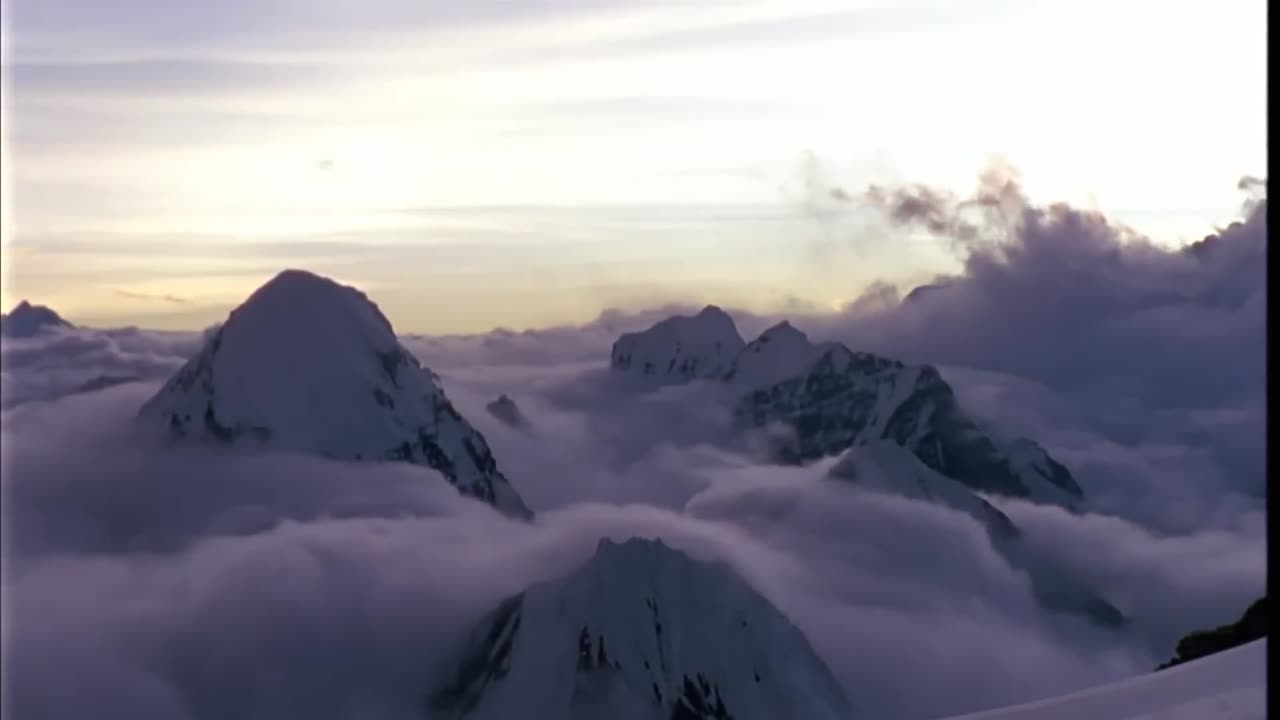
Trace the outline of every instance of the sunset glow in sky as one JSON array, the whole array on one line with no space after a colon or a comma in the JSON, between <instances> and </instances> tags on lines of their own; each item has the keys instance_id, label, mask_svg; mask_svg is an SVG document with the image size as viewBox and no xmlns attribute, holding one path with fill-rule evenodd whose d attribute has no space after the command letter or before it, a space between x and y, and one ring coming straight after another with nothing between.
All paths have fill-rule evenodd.
<instances>
[{"instance_id":1,"label":"sunset glow in sky","mask_svg":"<svg viewBox=\"0 0 1280 720\"><path fill-rule=\"evenodd\" d=\"M838 307L878 278L910 284L956 267L942 243L854 217L831 218L809 207L806 176L853 189L872 183L922 182L964 193L994 155L1019 168L1032 199L1093 205L1163 242L1190 241L1233 219L1241 200L1236 180L1266 173L1266 3L1259 0L1163 3L1152 0L799 0L442 2L435 0L239 0L200 4L159 0L6 0L3 5L3 306L24 298L52 306L73 322L186 329L208 325L281 267L306 267L367 289L402 331L463 332L585 321L604 309L686 301L764 310Z\"/></svg>"}]
</instances>

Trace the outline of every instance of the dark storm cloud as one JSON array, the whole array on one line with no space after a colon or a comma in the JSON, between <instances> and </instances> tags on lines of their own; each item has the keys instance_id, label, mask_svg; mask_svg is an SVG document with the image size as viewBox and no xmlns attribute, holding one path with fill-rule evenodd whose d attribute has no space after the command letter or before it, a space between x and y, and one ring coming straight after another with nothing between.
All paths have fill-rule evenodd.
<instances>
[{"instance_id":1,"label":"dark storm cloud","mask_svg":"<svg viewBox=\"0 0 1280 720\"><path fill-rule=\"evenodd\" d=\"M1187 250L1170 249L1153 244L1100 215L1061 205L1040 207L1029 204L1013 180L996 181L989 174L975 197L959 200L925 188L875 192L894 221L923 226L966 245L963 272L893 308L809 323L817 330L842 336L861 348L930 362L1002 371L1045 382L1061 390L1114 392L1164 407L1178 408L1244 399L1259 392L1264 369L1265 265L1267 248L1265 200L1251 208L1245 218ZM994 218L967 219L967 208L997 211Z\"/></svg>"}]
</instances>

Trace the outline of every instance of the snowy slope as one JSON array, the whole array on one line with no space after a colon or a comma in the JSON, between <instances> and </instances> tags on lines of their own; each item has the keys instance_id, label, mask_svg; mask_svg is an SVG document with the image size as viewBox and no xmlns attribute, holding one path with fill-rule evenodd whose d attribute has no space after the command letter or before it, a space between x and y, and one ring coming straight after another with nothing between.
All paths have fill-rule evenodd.
<instances>
[{"instance_id":1,"label":"snowy slope","mask_svg":"<svg viewBox=\"0 0 1280 720\"><path fill-rule=\"evenodd\" d=\"M799 630L726 567L698 562L658 541L634 539L620 544L602 539L593 559L570 576L535 586L507 601L477 628L469 645L431 700L431 718L537 718L545 720L713 718L745 720L848 718L849 708L840 688Z\"/></svg>"},{"instance_id":2,"label":"snowy slope","mask_svg":"<svg viewBox=\"0 0 1280 720\"><path fill-rule=\"evenodd\" d=\"M0 335L9 338L29 338L53 329L62 328L69 329L75 327L62 318L53 310L44 306L32 305L24 299L6 315L0 315Z\"/></svg>"},{"instance_id":3,"label":"snowy slope","mask_svg":"<svg viewBox=\"0 0 1280 720\"><path fill-rule=\"evenodd\" d=\"M201 436L230 443L251 442L343 460L403 461L435 468L463 494L476 497L514 515L528 515L526 507L499 470L484 438L459 415L433 377L397 340L390 324L373 303L355 289L303 271L289 270L281 273L257 290L211 335L200 352L183 366L140 411L140 418L167 427L178 436Z\"/></svg>"},{"instance_id":4,"label":"snowy slope","mask_svg":"<svg viewBox=\"0 0 1280 720\"><path fill-rule=\"evenodd\" d=\"M1267 717L1266 639L1165 670L1060 697L1017 706L950 718L955 720L1262 720Z\"/></svg>"},{"instance_id":5,"label":"snowy slope","mask_svg":"<svg viewBox=\"0 0 1280 720\"><path fill-rule=\"evenodd\" d=\"M935 503L967 514L980 521L993 538L1010 539L1020 534L1014 523L1002 512L964 485L931 469L900 444L880 439L857 445L849 450L828 473L831 478L851 484L862 489Z\"/></svg>"},{"instance_id":6,"label":"snowy slope","mask_svg":"<svg viewBox=\"0 0 1280 720\"><path fill-rule=\"evenodd\" d=\"M1046 609L1081 616L1100 626L1115 628L1125 625L1128 620L1119 610L1082 580L1039 568L1028 560L1019 529L1009 517L968 487L933 470L904 447L892 441L880 439L854 445L828 472L829 477L867 491L880 492L936 504L968 514L978 520L986 530L994 548L1015 568L1026 573L1035 597Z\"/></svg>"},{"instance_id":7,"label":"snowy slope","mask_svg":"<svg viewBox=\"0 0 1280 720\"><path fill-rule=\"evenodd\" d=\"M830 346L811 343L805 335L788 322L784 321L765 330L759 337L747 344L734 360L725 380L744 391L774 384L806 372Z\"/></svg>"},{"instance_id":8,"label":"snowy slope","mask_svg":"<svg viewBox=\"0 0 1280 720\"><path fill-rule=\"evenodd\" d=\"M668 318L643 331L624 334L614 343L611 353L611 367L615 370L667 383L679 383L698 378L705 379L722 377L745 345L731 318L717 307L709 306L693 316L677 316Z\"/></svg>"},{"instance_id":9,"label":"snowy slope","mask_svg":"<svg viewBox=\"0 0 1280 720\"><path fill-rule=\"evenodd\" d=\"M1030 498L1039 502L1077 509L1081 508L1083 492L1075 482L1067 468L1053 458L1036 442L1024 437L1008 437L984 428L996 451L1004 457L1013 473L1022 480L1030 492Z\"/></svg>"}]
</instances>

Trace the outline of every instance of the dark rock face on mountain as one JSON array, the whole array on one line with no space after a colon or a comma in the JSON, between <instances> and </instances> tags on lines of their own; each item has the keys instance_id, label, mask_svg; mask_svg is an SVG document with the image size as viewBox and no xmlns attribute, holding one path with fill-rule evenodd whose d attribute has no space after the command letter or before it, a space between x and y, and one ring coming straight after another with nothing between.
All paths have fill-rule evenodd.
<instances>
[{"instance_id":1,"label":"dark rock face on mountain","mask_svg":"<svg viewBox=\"0 0 1280 720\"><path fill-rule=\"evenodd\" d=\"M634 375L638 363L644 370L640 373L683 382L697 378L724 382L739 395L730 422L740 432L763 431L775 462L801 464L842 453L855 445L884 439L905 447L929 467L975 491L1036 500L1076 508L1084 494L1067 469L1031 440L995 438L964 412L951 388L932 365L913 366L869 353L855 352L836 342L814 343L788 322L778 323L744 346L730 316L715 308L708 308L695 317L671 317L645 331L622 336L613 348L612 369ZM736 354L726 359L729 348Z\"/></svg>"},{"instance_id":2,"label":"dark rock face on mountain","mask_svg":"<svg viewBox=\"0 0 1280 720\"><path fill-rule=\"evenodd\" d=\"M429 716L453 718L539 718L544 720L718 718L741 720L785 718L848 718L849 707L838 685L801 633L775 609L725 567L700 563L658 541L632 539L622 544L602 540L595 556L582 568L565 578L537 585L503 603L476 628L466 648L446 670L445 679L427 699Z\"/></svg>"},{"instance_id":3,"label":"dark rock face on mountain","mask_svg":"<svg viewBox=\"0 0 1280 720\"><path fill-rule=\"evenodd\" d=\"M912 366L867 353L855 353L838 344L828 345L802 374L755 389L741 399L734 411L734 425L743 429L783 426L789 432L775 443L774 451L779 462L798 464L840 453L859 442L887 439L907 448L929 467L977 491L1023 498L1041 498L1071 506L1082 498L1082 492L1067 470L1028 439L999 446L961 408L951 388L932 366Z\"/></svg>"},{"instance_id":4,"label":"dark rock face on mountain","mask_svg":"<svg viewBox=\"0 0 1280 720\"><path fill-rule=\"evenodd\" d=\"M357 290L302 271L284 271L259 289L210 335L204 346L140 409L140 420L165 428L176 437L202 438L229 445L248 443L349 461L397 461L432 467L463 494L475 497L509 514L528 517L528 509L499 469L485 439L461 417L433 376L397 340L391 326L379 309Z\"/></svg>"},{"instance_id":5,"label":"dark rock face on mountain","mask_svg":"<svg viewBox=\"0 0 1280 720\"><path fill-rule=\"evenodd\" d=\"M1264 595L1248 607L1241 617L1235 622L1212 629L1193 632L1181 639L1177 644L1175 657L1156 668L1161 670L1239 646L1267 636L1268 624L1268 598Z\"/></svg>"},{"instance_id":6,"label":"dark rock face on mountain","mask_svg":"<svg viewBox=\"0 0 1280 720\"><path fill-rule=\"evenodd\" d=\"M30 338L55 329L74 329L73 325L62 318L53 310L44 306L31 304L24 299L6 315L0 315L0 336L7 338Z\"/></svg>"},{"instance_id":7,"label":"dark rock face on mountain","mask_svg":"<svg viewBox=\"0 0 1280 720\"><path fill-rule=\"evenodd\" d=\"M987 531L994 543L1018 539L1021 533L1009 517L968 487L928 467L906 448L889 440L880 439L852 447L828 473L829 478L860 489L927 501L965 513L976 519Z\"/></svg>"}]
</instances>

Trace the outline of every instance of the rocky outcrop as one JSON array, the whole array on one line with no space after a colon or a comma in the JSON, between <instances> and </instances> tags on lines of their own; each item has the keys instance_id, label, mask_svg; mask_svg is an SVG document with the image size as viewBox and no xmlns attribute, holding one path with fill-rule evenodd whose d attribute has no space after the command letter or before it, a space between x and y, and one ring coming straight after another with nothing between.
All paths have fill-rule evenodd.
<instances>
[{"instance_id":1,"label":"rocky outcrop","mask_svg":"<svg viewBox=\"0 0 1280 720\"><path fill-rule=\"evenodd\" d=\"M1207 630L1192 632L1178 641L1175 657L1155 669L1161 670L1240 646L1267 636L1268 614L1267 597L1264 595L1249 606L1238 620L1232 623Z\"/></svg>"}]
</instances>

